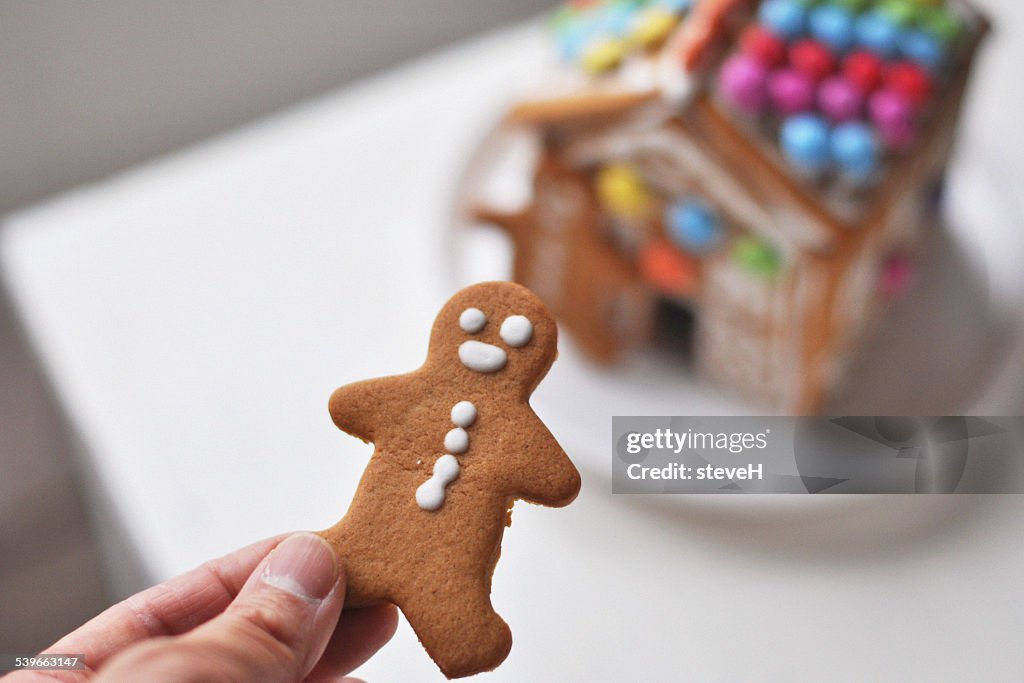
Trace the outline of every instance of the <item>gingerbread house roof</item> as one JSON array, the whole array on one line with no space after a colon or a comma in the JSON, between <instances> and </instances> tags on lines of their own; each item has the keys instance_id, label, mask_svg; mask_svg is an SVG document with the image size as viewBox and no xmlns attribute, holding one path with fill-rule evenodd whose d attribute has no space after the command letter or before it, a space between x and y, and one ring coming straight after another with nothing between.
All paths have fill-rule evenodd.
<instances>
[{"instance_id":1,"label":"gingerbread house roof","mask_svg":"<svg viewBox=\"0 0 1024 683\"><path fill-rule=\"evenodd\" d=\"M947 152L975 51L988 28L987 19L963 0L822 0L816 3L800 0L576 0L557 14L553 23L564 65L547 85L523 97L508 113L508 122L548 130L609 131L627 121L666 121L706 143L725 166L742 170L748 187L767 184L835 233L882 220L893 199L912 187Z\"/></svg>"}]
</instances>

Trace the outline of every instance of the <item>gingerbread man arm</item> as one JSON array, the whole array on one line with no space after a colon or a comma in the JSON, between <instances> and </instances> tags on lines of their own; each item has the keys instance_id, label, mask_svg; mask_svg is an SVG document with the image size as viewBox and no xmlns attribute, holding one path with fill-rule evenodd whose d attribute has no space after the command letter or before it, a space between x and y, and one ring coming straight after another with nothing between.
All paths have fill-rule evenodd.
<instances>
[{"instance_id":1,"label":"gingerbread man arm","mask_svg":"<svg viewBox=\"0 0 1024 683\"><path fill-rule=\"evenodd\" d=\"M399 377L387 377L358 382L340 387L334 391L329 400L329 412L336 426L343 431L365 442L375 442L381 426L395 421L398 405Z\"/></svg>"},{"instance_id":2,"label":"gingerbread man arm","mask_svg":"<svg viewBox=\"0 0 1024 683\"><path fill-rule=\"evenodd\" d=\"M581 479L578 471L554 437L541 422L538 418L534 417L540 428L526 431L531 437L523 444L524 454L530 466L523 468L524 476L518 482L517 497L529 502L552 507L562 507L572 502L578 494L581 486Z\"/></svg>"}]
</instances>

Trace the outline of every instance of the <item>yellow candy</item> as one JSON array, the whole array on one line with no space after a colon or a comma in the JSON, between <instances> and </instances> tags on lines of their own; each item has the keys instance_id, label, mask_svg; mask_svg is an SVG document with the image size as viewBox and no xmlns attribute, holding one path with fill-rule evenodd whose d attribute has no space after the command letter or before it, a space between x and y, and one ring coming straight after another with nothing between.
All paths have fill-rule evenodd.
<instances>
[{"instance_id":1,"label":"yellow candy","mask_svg":"<svg viewBox=\"0 0 1024 683\"><path fill-rule=\"evenodd\" d=\"M606 38L593 43L584 50L581 60L582 67L593 74L599 74L615 67L621 62L626 52L626 46L625 41L618 39Z\"/></svg>"},{"instance_id":2,"label":"yellow candy","mask_svg":"<svg viewBox=\"0 0 1024 683\"><path fill-rule=\"evenodd\" d=\"M651 7L638 16L628 38L632 44L645 48L654 46L664 40L675 27L679 21L679 16L665 9L657 7Z\"/></svg>"},{"instance_id":3,"label":"yellow candy","mask_svg":"<svg viewBox=\"0 0 1024 683\"><path fill-rule=\"evenodd\" d=\"M627 219L643 219L649 215L653 206L653 197L644 180L632 166L621 163L606 166L599 172L596 185L598 197L604 209L614 216Z\"/></svg>"}]
</instances>

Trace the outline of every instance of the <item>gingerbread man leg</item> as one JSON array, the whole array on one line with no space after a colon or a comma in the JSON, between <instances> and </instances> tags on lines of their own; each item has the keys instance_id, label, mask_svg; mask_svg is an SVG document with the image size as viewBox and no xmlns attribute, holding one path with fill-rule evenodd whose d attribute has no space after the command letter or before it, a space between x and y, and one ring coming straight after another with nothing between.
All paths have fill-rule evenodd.
<instances>
[{"instance_id":1,"label":"gingerbread man leg","mask_svg":"<svg viewBox=\"0 0 1024 683\"><path fill-rule=\"evenodd\" d=\"M418 594L405 596L397 601L400 608L429 654L445 675L450 678L462 677L493 669L507 657L512 645L512 636L508 625L491 607L489 586L448 575L443 586L422 587Z\"/></svg>"}]
</instances>

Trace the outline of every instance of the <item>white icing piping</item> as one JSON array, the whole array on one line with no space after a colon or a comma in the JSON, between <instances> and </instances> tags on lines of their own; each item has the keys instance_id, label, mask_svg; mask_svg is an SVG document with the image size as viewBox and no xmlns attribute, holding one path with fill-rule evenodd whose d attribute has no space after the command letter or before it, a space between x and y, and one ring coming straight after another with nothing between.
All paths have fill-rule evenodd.
<instances>
[{"instance_id":1,"label":"white icing piping","mask_svg":"<svg viewBox=\"0 0 1024 683\"><path fill-rule=\"evenodd\" d=\"M461 454L467 452L469 445L469 438L466 430L460 427L456 427L448 432L445 437L444 442L445 448L448 453L455 454Z\"/></svg>"},{"instance_id":2,"label":"white icing piping","mask_svg":"<svg viewBox=\"0 0 1024 683\"><path fill-rule=\"evenodd\" d=\"M458 352L460 360L465 366L477 372L490 373L498 371L505 367L507 360L507 355L504 349L490 344L474 340L470 340L462 343L459 348Z\"/></svg>"},{"instance_id":3,"label":"white icing piping","mask_svg":"<svg viewBox=\"0 0 1024 683\"><path fill-rule=\"evenodd\" d=\"M458 477L461 469L457 459L452 454L446 454L439 458L434 465L431 478L417 488L415 496L418 505L422 510L433 511L439 509L444 503L446 486Z\"/></svg>"},{"instance_id":4,"label":"white icing piping","mask_svg":"<svg viewBox=\"0 0 1024 683\"><path fill-rule=\"evenodd\" d=\"M472 307L463 311L459 319L459 323L462 330L468 333L473 334L479 332L486 325L487 319L486 315L479 309Z\"/></svg>"},{"instance_id":5,"label":"white icing piping","mask_svg":"<svg viewBox=\"0 0 1024 683\"><path fill-rule=\"evenodd\" d=\"M500 330L500 336L506 343L513 347L521 347L527 344L532 337L533 331L533 327L531 321L524 316L520 315L514 315L505 319L502 324Z\"/></svg>"},{"instance_id":6,"label":"white icing piping","mask_svg":"<svg viewBox=\"0 0 1024 683\"><path fill-rule=\"evenodd\" d=\"M417 488L415 496L417 504L422 510L435 511L443 505L446 495L446 487L459 476L461 468L455 454L465 453L469 446L469 436L465 429L476 421L477 409L473 403L464 400L455 404L451 410L451 419L457 426L446 434L444 444L448 453L442 456L435 462L431 477Z\"/></svg>"},{"instance_id":7,"label":"white icing piping","mask_svg":"<svg viewBox=\"0 0 1024 683\"><path fill-rule=\"evenodd\" d=\"M477 410L474 404L469 401L461 401L452 408L451 415L452 422L459 427L465 428L470 426L475 421L477 414Z\"/></svg>"}]
</instances>

